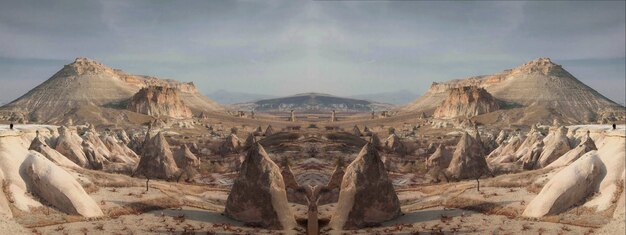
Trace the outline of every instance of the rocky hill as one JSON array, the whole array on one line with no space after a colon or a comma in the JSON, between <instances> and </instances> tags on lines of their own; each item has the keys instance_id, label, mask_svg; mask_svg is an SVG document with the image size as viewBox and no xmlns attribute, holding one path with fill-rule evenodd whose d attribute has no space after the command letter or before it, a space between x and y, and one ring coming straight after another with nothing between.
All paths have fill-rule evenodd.
<instances>
[{"instance_id":1,"label":"rocky hill","mask_svg":"<svg viewBox=\"0 0 626 235\"><path fill-rule=\"evenodd\" d=\"M254 110L260 112L283 112L293 110L304 112L315 112L319 111L328 112L335 110L339 112L366 112L384 110L389 110L394 106L390 104L378 103L370 101L340 97L327 94L317 93L305 93L286 97L260 100L254 102L237 104L233 105L234 108L242 110Z\"/></svg>"},{"instance_id":2,"label":"rocky hill","mask_svg":"<svg viewBox=\"0 0 626 235\"><path fill-rule=\"evenodd\" d=\"M466 86L468 87L451 88L447 97L439 107L435 110L434 117L439 118L452 118L460 116L470 117L499 110L499 106L497 102L485 89L474 86Z\"/></svg>"},{"instance_id":3,"label":"rocky hill","mask_svg":"<svg viewBox=\"0 0 626 235\"><path fill-rule=\"evenodd\" d=\"M177 118L192 118L192 111L181 101L178 90L170 87L156 86L149 86L143 88L132 97L129 102L128 107L129 110L135 112L153 116L167 116Z\"/></svg>"},{"instance_id":4,"label":"rocky hill","mask_svg":"<svg viewBox=\"0 0 626 235\"><path fill-rule=\"evenodd\" d=\"M221 106L199 93L193 83L184 83L172 80L165 80L154 77L128 74L120 70L110 68L93 60L85 58L78 58L72 63L68 64L46 81L12 102L2 107L0 111L22 113L30 121L58 123L72 117L75 121L84 119L95 122L108 122L112 119L120 117L132 119L135 115L122 112L126 107L128 100L143 87L154 85L171 87L180 91L180 97L194 112L223 110Z\"/></svg>"},{"instance_id":5,"label":"rocky hill","mask_svg":"<svg viewBox=\"0 0 626 235\"><path fill-rule=\"evenodd\" d=\"M581 82L559 65L554 63L548 58L539 58L515 68L506 70L497 74L480 76L440 83L433 83L425 94L413 102L401 108L401 111L410 112L433 112L446 98L448 94L448 89L466 86L475 86L483 88L496 98L504 103L502 108L516 110L516 120L508 120L527 122L537 121L546 118L559 118L566 122L576 123L581 122L593 122L601 120L611 113L617 111L623 112L623 107L605 97L585 84ZM497 119L502 117L492 117Z\"/></svg>"}]
</instances>

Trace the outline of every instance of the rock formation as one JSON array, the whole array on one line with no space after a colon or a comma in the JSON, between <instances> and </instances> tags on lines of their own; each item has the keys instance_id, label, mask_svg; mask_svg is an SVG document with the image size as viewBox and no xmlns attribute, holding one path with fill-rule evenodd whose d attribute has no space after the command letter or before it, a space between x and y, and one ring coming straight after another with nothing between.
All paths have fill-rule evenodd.
<instances>
[{"instance_id":1,"label":"rock formation","mask_svg":"<svg viewBox=\"0 0 626 235\"><path fill-rule=\"evenodd\" d=\"M268 126L265 131L264 134L264 136L269 136L275 133L274 132L274 131L271 125L268 125Z\"/></svg>"},{"instance_id":2,"label":"rock formation","mask_svg":"<svg viewBox=\"0 0 626 235\"><path fill-rule=\"evenodd\" d=\"M24 127L19 132L11 131L0 131L0 179L3 183L3 191L0 195L0 215L12 217L14 210L18 213L28 212L35 208L44 206L36 199L40 198L44 200L50 205L65 213L90 217L103 216L102 211L91 197L87 195L80 184L75 180L73 176L39 153L28 149L29 145L42 146L42 140L36 140L34 145L29 141L33 136L24 131L35 129L39 132L44 131L42 138L52 138L53 127L48 128L37 127ZM8 201L6 195L10 195L12 209L8 207Z\"/></svg>"},{"instance_id":3,"label":"rock formation","mask_svg":"<svg viewBox=\"0 0 626 235\"><path fill-rule=\"evenodd\" d=\"M489 168L485 159L482 144L479 138L472 137L466 132L464 132L454 151L452 159L448 168L447 169L448 176L455 179L475 179L481 177L481 176L490 174Z\"/></svg>"},{"instance_id":4,"label":"rock formation","mask_svg":"<svg viewBox=\"0 0 626 235\"><path fill-rule=\"evenodd\" d=\"M174 159L173 154L170 149L170 147L162 132L160 132L155 136L150 138L150 136L146 136L146 142L143 144L142 155L134 174L137 175L142 175L147 178L170 179L174 178L179 170Z\"/></svg>"},{"instance_id":5,"label":"rock formation","mask_svg":"<svg viewBox=\"0 0 626 235\"><path fill-rule=\"evenodd\" d=\"M319 196L318 205L321 205L338 202L339 194L341 188L342 180L345 173L345 169L344 165L343 160L339 159L337 164L331 176L327 185L321 188Z\"/></svg>"},{"instance_id":6,"label":"rock formation","mask_svg":"<svg viewBox=\"0 0 626 235\"><path fill-rule=\"evenodd\" d=\"M173 88L160 86L150 86L141 89L132 97L128 105L128 110L135 112L153 116L167 116L177 118L192 118L192 111L181 101L177 90Z\"/></svg>"},{"instance_id":7,"label":"rock formation","mask_svg":"<svg viewBox=\"0 0 626 235\"><path fill-rule=\"evenodd\" d=\"M361 228L393 219L400 215L400 204L392 183L388 176L377 150L369 144L366 144L357 157L346 169L342 182L337 205L328 225L334 230L354 229Z\"/></svg>"},{"instance_id":8,"label":"rock formation","mask_svg":"<svg viewBox=\"0 0 626 235\"><path fill-rule=\"evenodd\" d=\"M357 125L355 125L352 130L352 134L356 136L361 136L362 134L360 130Z\"/></svg>"},{"instance_id":9,"label":"rock formation","mask_svg":"<svg viewBox=\"0 0 626 235\"><path fill-rule=\"evenodd\" d=\"M100 154L92 144L86 141L81 142L82 149L87 159L88 163L87 167L91 169L100 170L104 169L103 168L103 162L107 160Z\"/></svg>"},{"instance_id":10,"label":"rock formation","mask_svg":"<svg viewBox=\"0 0 626 235\"><path fill-rule=\"evenodd\" d=\"M56 145L55 149L60 153L78 165L82 167L88 167L88 161L86 156L81 145L82 139L76 134L72 132L67 128L62 125L58 130L59 134Z\"/></svg>"},{"instance_id":11,"label":"rock formation","mask_svg":"<svg viewBox=\"0 0 626 235\"><path fill-rule=\"evenodd\" d=\"M54 164L39 154L32 151L26 158L24 162L24 171L27 176L26 182L30 185L29 189L37 195L64 212L70 214L81 215L85 217L96 217L104 215L97 203L87 194L79 183L67 172Z\"/></svg>"},{"instance_id":12,"label":"rock formation","mask_svg":"<svg viewBox=\"0 0 626 235\"><path fill-rule=\"evenodd\" d=\"M402 155L406 154L406 149L404 145L401 141L399 137L395 134L392 133L385 141L383 147L387 152L394 153Z\"/></svg>"},{"instance_id":13,"label":"rock formation","mask_svg":"<svg viewBox=\"0 0 626 235\"><path fill-rule=\"evenodd\" d=\"M299 185L292 171L290 166L290 162L286 159L284 159L281 169L281 173L285 185L285 189L287 193L287 198L289 202L291 202L305 205L308 204L307 199L307 195L305 189Z\"/></svg>"},{"instance_id":14,"label":"rock formation","mask_svg":"<svg viewBox=\"0 0 626 235\"><path fill-rule=\"evenodd\" d=\"M602 132L596 137L604 142L599 149L588 152L552 176L548 182L541 191L526 208L523 215L529 217L539 217L561 213L574 206L584 203L583 207L599 212L604 211L620 203L618 200L624 199L619 193L623 186L626 174L624 174L626 163L626 158L622 157L626 154L626 135L622 132ZM591 200L585 202L586 198Z\"/></svg>"},{"instance_id":15,"label":"rock formation","mask_svg":"<svg viewBox=\"0 0 626 235\"><path fill-rule=\"evenodd\" d=\"M42 137L41 138L38 133L37 135L33 140L30 145L29 150L33 150L40 153L48 159L56 164L60 166L72 168L78 168L79 166L75 163L70 160L57 151L46 144Z\"/></svg>"},{"instance_id":16,"label":"rock formation","mask_svg":"<svg viewBox=\"0 0 626 235\"><path fill-rule=\"evenodd\" d=\"M184 169L190 167L196 167L200 166L200 160L194 155L186 144L183 144L180 148L179 150L174 153L174 159L176 163L177 167L181 168L179 169Z\"/></svg>"},{"instance_id":17,"label":"rock formation","mask_svg":"<svg viewBox=\"0 0 626 235\"><path fill-rule=\"evenodd\" d=\"M566 135L568 130L564 127L560 127L552 132L546 137L544 142L545 146L537 163L536 168L541 168L545 167L563 155L571 149L569 142L569 140Z\"/></svg>"},{"instance_id":18,"label":"rock formation","mask_svg":"<svg viewBox=\"0 0 626 235\"><path fill-rule=\"evenodd\" d=\"M288 203L285 185L280 169L270 158L262 147L258 144L249 150L243 163L240 172L233 185L227 200L224 214L234 219L259 226L264 228L290 230L296 226L295 218Z\"/></svg>"},{"instance_id":19,"label":"rock formation","mask_svg":"<svg viewBox=\"0 0 626 235\"><path fill-rule=\"evenodd\" d=\"M504 142L504 141L508 139L508 135L509 135L507 131L503 130L501 130L498 135L496 139L496 144L497 142L498 146L502 145Z\"/></svg>"},{"instance_id":20,"label":"rock formation","mask_svg":"<svg viewBox=\"0 0 626 235\"><path fill-rule=\"evenodd\" d=\"M565 166L570 164L578 159L586 153L593 150L597 150L595 143L588 134L580 144L563 155L553 162L546 167L556 167Z\"/></svg>"},{"instance_id":21,"label":"rock formation","mask_svg":"<svg viewBox=\"0 0 626 235\"><path fill-rule=\"evenodd\" d=\"M447 97L439 107L435 110L434 117L437 118L452 118L460 116L466 117L470 117L499 110L499 106L495 99L483 88L479 88L475 86L466 86L468 87L451 88Z\"/></svg>"},{"instance_id":22,"label":"rock formation","mask_svg":"<svg viewBox=\"0 0 626 235\"><path fill-rule=\"evenodd\" d=\"M246 149L246 150L252 147L257 144L257 139L255 135L251 133L252 134L249 134L245 141L244 145L244 149Z\"/></svg>"},{"instance_id":23,"label":"rock formation","mask_svg":"<svg viewBox=\"0 0 626 235\"><path fill-rule=\"evenodd\" d=\"M241 140L233 133L232 133L228 136L227 136L223 143L220 145L219 150L220 154L225 155L233 153L238 153L239 151L243 146Z\"/></svg>"},{"instance_id":24,"label":"rock formation","mask_svg":"<svg viewBox=\"0 0 626 235\"><path fill-rule=\"evenodd\" d=\"M552 178L543 188L539 194L530 202L524 211L522 216L531 217L541 217L547 215L552 215L560 213L569 208L593 192L599 183L598 177L601 173L602 167L602 163L598 157L594 156L585 157L580 159L556 174Z\"/></svg>"},{"instance_id":25,"label":"rock formation","mask_svg":"<svg viewBox=\"0 0 626 235\"><path fill-rule=\"evenodd\" d=\"M426 165L429 170L432 169L445 169L449 166L452 159L452 153L448 150L446 148L443 144L439 144L434 153L427 159L426 164Z\"/></svg>"}]
</instances>

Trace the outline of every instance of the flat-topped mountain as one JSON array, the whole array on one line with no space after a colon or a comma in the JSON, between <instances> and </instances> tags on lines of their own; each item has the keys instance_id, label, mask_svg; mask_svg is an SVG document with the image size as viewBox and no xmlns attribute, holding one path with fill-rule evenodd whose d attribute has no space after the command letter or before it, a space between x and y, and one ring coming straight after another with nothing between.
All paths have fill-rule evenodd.
<instances>
[{"instance_id":1,"label":"flat-topped mountain","mask_svg":"<svg viewBox=\"0 0 626 235\"><path fill-rule=\"evenodd\" d=\"M200 94L193 83L185 83L172 80L165 80L154 77L128 74L120 70L110 68L89 58L78 58L72 63L68 64L46 81L31 90L16 100L2 107L1 111L21 112L31 121L59 122L71 117L75 120L86 119L99 119L103 122L112 118L107 116L106 110L117 113L120 109L125 109L130 98L142 88L149 86L161 86L173 88L179 91L180 99L194 112L223 110L222 106ZM111 116L119 116L119 113Z\"/></svg>"},{"instance_id":2,"label":"flat-topped mountain","mask_svg":"<svg viewBox=\"0 0 626 235\"><path fill-rule=\"evenodd\" d=\"M232 106L241 110L254 110L260 112L283 112L293 110L297 111L314 112L318 111L329 112L333 110L340 112L366 112L382 110L387 110L393 107L393 105L364 100L340 97L321 93L304 93L291 96L278 98L258 100L253 102L236 104Z\"/></svg>"},{"instance_id":3,"label":"flat-topped mountain","mask_svg":"<svg viewBox=\"0 0 626 235\"><path fill-rule=\"evenodd\" d=\"M402 111L417 112L432 112L447 98L449 89L467 86L475 86L483 88L495 98L503 103L502 108L518 108L527 109L520 119L537 120L537 118L528 117L534 113L544 113L546 117L551 116L570 122L597 121L608 112L623 110L622 106L608 99L588 86L581 82L568 72L560 65L554 63L548 58L539 58L515 68L506 70L497 74L480 76L440 83L433 83L428 91L422 96L413 102L401 108Z\"/></svg>"}]
</instances>

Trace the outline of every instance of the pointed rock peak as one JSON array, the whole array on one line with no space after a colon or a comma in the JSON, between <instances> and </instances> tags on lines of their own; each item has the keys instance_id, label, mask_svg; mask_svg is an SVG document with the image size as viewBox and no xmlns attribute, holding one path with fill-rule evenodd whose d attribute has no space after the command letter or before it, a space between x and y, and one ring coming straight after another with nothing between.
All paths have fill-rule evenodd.
<instances>
[{"instance_id":1,"label":"pointed rock peak","mask_svg":"<svg viewBox=\"0 0 626 235\"><path fill-rule=\"evenodd\" d=\"M64 69L67 72L71 72L77 75L87 74L93 74L102 72L107 71L112 71L112 69L94 60L88 58L82 57L78 57L71 63L65 66Z\"/></svg>"},{"instance_id":2,"label":"pointed rock peak","mask_svg":"<svg viewBox=\"0 0 626 235\"><path fill-rule=\"evenodd\" d=\"M249 148L256 144L257 144L257 140L255 135L252 133L250 133L246 139L245 142L245 147Z\"/></svg>"},{"instance_id":3,"label":"pointed rock peak","mask_svg":"<svg viewBox=\"0 0 626 235\"><path fill-rule=\"evenodd\" d=\"M379 134L373 133L369 143L373 146L373 147L378 148L382 145L382 143L378 135Z\"/></svg>"},{"instance_id":4,"label":"pointed rock peak","mask_svg":"<svg viewBox=\"0 0 626 235\"><path fill-rule=\"evenodd\" d=\"M296 226L296 222L288 202L287 194L284 181L280 169L271 159L261 145L257 144L250 148L242 165L239 174L235 180L226 202L224 214L229 217L244 222L254 224L262 228L290 230Z\"/></svg>"},{"instance_id":5,"label":"pointed rock peak","mask_svg":"<svg viewBox=\"0 0 626 235\"><path fill-rule=\"evenodd\" d=\"M519 72L534 73L541 73L545 75L559 75L566 71L561 66L552 62L550 58L542 57L544 58L538 58L534 60L528 62L513 70Z\"/></svg>"},{"instance_id":6,"label":"pointed rock peak","mask_svg":"<svg viewBox=\"0 0 626 235\"><path fill-rule=\"evenodd\" d=\"M267 136L272 135L274 131L273 130L272 126L270 125L269 124L265 131L264 135Z\"/></svg>"},{"instance_id":7,"label":"pointed rock peak","mask_svg":"<svg viewBox=\"0 0 626 235\"><path fill-rule=\"evenodd\" d=\"M368 143L361 150L357 157L357 159L362 158L367 163L377 163L375 162L380 161L382 162L379 154L377 149L373 145Z\"/></svg>"},{"instance_id":8,"label":"pointed rock peak","mask_svg":"<svg viewBox=\"0 0 626 235\"><path fill-rule=\"evenodd\" d=\"M47 146L46 142L43 139L39 134L38 132L37 135L34 139L33 139L29 148L29 150L33 150L39 148L41 146Z\"/></svg>"},{"instance_id":9,"label":"pointed rock peak","mask_svg":"<svg viewBox=\"0 0 626 235\"><path fill-rule=\"evenodd\" d=\"M596 150L597 150L595 143L589 135L589 133L587 133L587 134L584 138L579 145L579 146L583 147L584 146L587 151Z\"/></svg>"},{"instance_id":10,"label":"pointed rock peak","mask_svg":"<svg viewBox=\"0 0 626 235\"><path fill-rule=\"evenodd\" d=\"M352 163L346 168L341 185L338 202L335 211L330 220L329 225L333 230L339 230L363 228L374 223L381 223L395 218L401 214L399 200L389 177L376 149L371 144L366 144Z\"/></svg>"}]
</instances>

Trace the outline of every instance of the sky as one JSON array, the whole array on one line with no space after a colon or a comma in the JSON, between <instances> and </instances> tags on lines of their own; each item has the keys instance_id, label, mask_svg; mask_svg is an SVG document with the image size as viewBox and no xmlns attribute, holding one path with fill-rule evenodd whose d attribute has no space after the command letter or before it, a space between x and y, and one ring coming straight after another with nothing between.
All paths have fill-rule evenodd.
<instances>
[{"instance_id":1,"label":"sky","mask_svg":"<svg viewBox=\"0 0 626 235\"><path fill-rule=\"evenodd\" d=\"M539 57L549 57L582 81L614 101L624 104L626 100L626 6L624 1L589 2L539 1L522 2L502 1L451 2L419 1L222 1L107 0L43 1L19 0L13 1L0 1L0 102L10 102L47 79L77 57L88 57L126 72L194 82L204 94L221 89L278 96L307 92L321 92L344 96L405 90L420 94L426 91L431 83L499 72Z\"/></svg>"}]
</instances>

